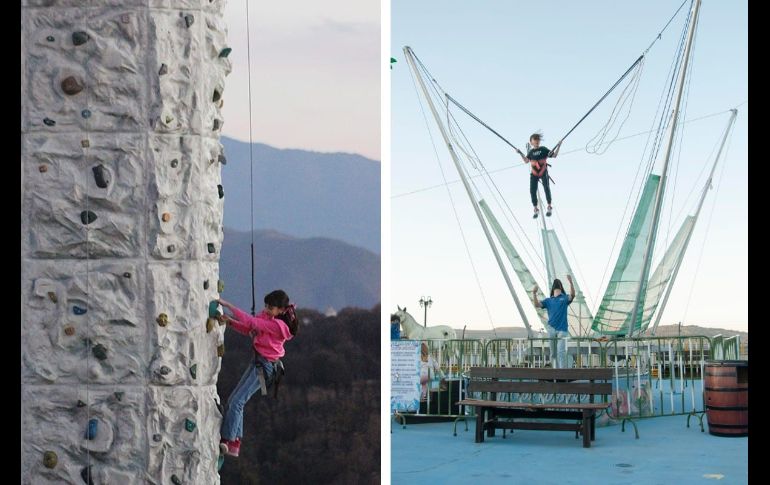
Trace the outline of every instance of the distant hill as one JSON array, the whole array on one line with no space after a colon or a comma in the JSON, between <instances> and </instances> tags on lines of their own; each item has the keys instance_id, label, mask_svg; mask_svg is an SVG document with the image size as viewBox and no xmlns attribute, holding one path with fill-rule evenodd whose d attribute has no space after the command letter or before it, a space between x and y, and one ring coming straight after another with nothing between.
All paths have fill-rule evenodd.
<instances>
[{"instance_id":1,"label":"distant hill","mask_svg":"<svg viewBox=\"0 0 770 485\"><path fill-rule=\"evenodd\" d=\"M256 229L271 229L300 238L321 237L336 239L380 254L380 163L356 154L340 153L324 153L291 149L279 149L260 143L253 143L254 224ZM250 230L251 217L249 203L251 199L250 182L249 144L222 136L220 140L225 148L226 164L221 171L225 195L224 225L235 230Z\"/></svg>"},{"instance_id":2,"label":"distant hill","mask_svg":"<svg viewBox=\"0 0 770 485\"><path fill-rule=\"evenodd\" d=\"M300 239L273 231L255 231L255 284L256 308L261 310L263 296L274 289L283 288L298 307L324 310L330 307L338 310L345 307L371 308L380 302L380 256L370 251L343 242L325 238L314 238ZM226 228L220 263L220 276L225 282L224 298L247 310L251 308L251 281L250 234Z\"/></svg>"},{"instance_id":3,"label":"distant hill","mask_svg":"<svg viewBox=\"0 0 770 485\"><path fill-rule=\"evenodd\" d=\"M496 334L491 330L465 330L465 338L472 339L515 338L527 338L526 328L522 327L497 327ZM711 337L719 334L726 336L740 335L741 340L748 342L748 332L743 332L719 328L702 327L695 325L687 325L681 327L681 335L685 336L700 335ZM676 336L679 330L677 325L659 325L655 335L660 336ZM462 333L462 329L457 329L458 338ZM645 336L650 334L646 331Z\"/></svg>"}]
</instances>

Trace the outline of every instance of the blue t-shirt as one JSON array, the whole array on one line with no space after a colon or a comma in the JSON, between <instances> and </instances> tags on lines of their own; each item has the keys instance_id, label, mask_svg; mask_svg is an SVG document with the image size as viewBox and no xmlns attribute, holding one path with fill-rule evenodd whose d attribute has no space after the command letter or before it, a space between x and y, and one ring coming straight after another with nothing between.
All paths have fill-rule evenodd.
<instances>
[{"instance_id":1,"label":"blue t-shirt","mask_svg":"<svg viewBox=\"0 0 770 485\"><path fill-rule=\"evenodd\" d=\"M547 310L549 318L548 322L550 326L559 331L568 331L567 312L568 306L571 302L568 295L562 292L559 296L546 298L541 301L541 307Z\"/></svg>"},{"instance_id":2,"label":"blue t-shirt","mask_svg":"<svg viewBox=\"0 0 770 485\"><path fill-rule=\"evenodd\" d=\"M395 323L391 323L391 340L400 340L400 323L396 322Z\"/></svg>"}]
</instances>

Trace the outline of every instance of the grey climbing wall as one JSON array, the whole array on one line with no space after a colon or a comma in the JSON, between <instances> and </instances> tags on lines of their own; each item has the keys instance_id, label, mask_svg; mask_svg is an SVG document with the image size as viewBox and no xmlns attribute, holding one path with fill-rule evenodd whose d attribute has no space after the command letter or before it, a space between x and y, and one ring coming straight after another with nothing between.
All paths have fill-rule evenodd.
<instances>
[{"instance_id":1,"label":"grey climbing wall","mask_svg":"<svg viewBox=\"0 0 770 485\"><path fill-rule=\"evenodd\" d=\"M223 18L224 0L23 0L21 54L22 231L21 330L22 414L21 447L24 484L219 484L217 469L220 414L215 386L223 349L223 327L208 318L208 303L221 292L218 272L224 197L220 175L225 159L219 139L225 77L231 68Z\"/></svg>"}]
</instances>

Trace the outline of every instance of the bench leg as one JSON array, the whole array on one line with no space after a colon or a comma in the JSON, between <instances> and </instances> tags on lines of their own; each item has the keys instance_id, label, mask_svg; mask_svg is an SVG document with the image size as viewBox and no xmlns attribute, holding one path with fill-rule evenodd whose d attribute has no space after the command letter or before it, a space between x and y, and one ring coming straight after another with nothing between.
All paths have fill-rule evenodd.
<instances>
[{"instance_id":1,"label":"bench leg","mask_svg":"<svg viewBox=\"0 0 770 485\"><path fill-rule=\"evenodd\" d=\"M484 441L483 428L484 424L484 420L485 408L481 407L477 407L476 429L475 432L475 442L480 443Z\"/></svg>"},{"instance_id":2,"label":"bench leg","mask_svg":"<svg viewBox=\"0 0 770 485\"><path fill-rule=\"evenodd\" d=\"M494 437L495 435L495 429L494 424L490 423L493 424L487 428L487 437ZM496 419L495 414L495 410L493 409L489 409L488 414L488 420L492 421Z\"/></svg>"},{"instance_id":3,"label":"bench leg","mask_svg":"<svg viewBox=\"0 0 770 485\"><path fill-rule=\"evenodd\" d=\"M590 422L591 432L591 441L595 441L595 421L596 415L595 411L592 411L591 416Z\"/></svg>"},{"instance_id":4,"label":"bench leg","mask_svg":"<svg viewBox=\"0 0 770 485\"><path fill-rule=\"evenodd\" d=\"M582 410L582 424L583 446L585 448L589 448L591 439L592 432L591 427L591 410Z\"/></svg>"}]
</instances>

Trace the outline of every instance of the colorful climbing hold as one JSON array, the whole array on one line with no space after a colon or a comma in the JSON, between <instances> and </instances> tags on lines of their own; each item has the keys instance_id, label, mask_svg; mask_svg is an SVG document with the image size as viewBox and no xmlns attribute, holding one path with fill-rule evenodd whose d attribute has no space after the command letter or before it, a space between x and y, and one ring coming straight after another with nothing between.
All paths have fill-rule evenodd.
<instances>
[{"instance_id":1,"label":"colorful climbing hold","mask_svg":"<svg viewBox=\"0 0 770 485\"><path fill-rule=\"evenodd\" d=\"M121 22L124 23L129 23L130 21L130 15L128 14L125 14L121 15Z\"/></svg>"},{"instance_id":2,"label":"colorful climbing hold","mask_svg":"<svg viewBox=\"0 0 770 485\"><path fill-rule=\"evenodd\" d=\"M178 159L173 159L171 162L171 166L172 168L176 168L177 167L179 163Z\"/></svg>"},{"instance_id":3,"label":"colorful climbing hold","mask_svg":"<svg viewBox=\"0 0 770 485\"><path fill-rule=\"evenodd\" d=\"M74 335L75 331L75 329L73 326L69 325L68 325L64 327L64 331L65 335L70 336Z\"/></svg>"},{"instance_id":4,"label":"colorful climbing hold","mask_svg":"<svg viewBox=\"0 0 770 485\"><path fill-rule=\"evenodd\" d=\"M168 375L171 371L171 369L165 365L160 368L160 374L166 376L164 375Z\"/></svg>"},{"instance_id":5,"label":"colorful climbing hold","mask_svg":"<svg viewBox=\"0 0 770 485\"><path fill-rule=\"evenodd\" d=\"M84 89L84 85L77 80L74 76L70 76L61 81L61 87L64 92L69 95L75 95L79 93Z\"/></svg>"},{"instance_id":6,"label":"colorful climbing hold","mask_svg":"<svg viewBox=\"0 0 770 485\"><path fill-rule=\"evenodd\" d=\"M54 42L55 40L55 38L54 37L49 35L49 36L46 37L46 40L49 42Z\"/></svg>"},{"instance_id":7,"label":"colorful climbing hold","mask_svg":"<svg viewBox=\"0 0 770 485\"><path fill-rule=\"evenodd\" d=\"M81 471L81 477L86 484L89 485L94 485L94 483L92 479L92 475L91 470L92 466L90 465L86 467L84 467Z\"/></svg>"},{"instance_id":8,"label":"colorful climbing hold","mask_svg":"<svg viewBox=\"0 0 770 485\"><path fill-rule=\"evenodd\" d=\"M58 299L55 293L53 292L47 292L47 295L49 298L53 303L57 303L58 301Z\"/></svg>"},{"instance_id":9,"label":"colorful climbing hold","mask_svg":"<svg viewBox=\"0 0 770 485\"><path fill-rule=\"evenodd\" d=\"M205 280L203 284L203 286L204 290L208 290L210 285L209 282L209 280Z\"/></svg>"},{"instance_id":10,"label":"colorful climbing hold","mask_svg":"<svg viewBox=\"0 0 770 485\"><path fill-rule=\"evenodd\" d=\"M209 333L215 328L215 324L217 320L213 318L207 318L206 323L206 329L207 333Z\"/></svg>"},{"instance_id":11,"label":"colorful climbing hold","mask_svg":"<svg viewBox=\"0 0 770 485\"><path fill-rule=\"evenodd\" d=\"M197 378L197 364L193 364L190 368L190 373L192 378L195 379Z\"/></svg>"},{"instance_id":12,"label":"colorful climbing hold","mask_svg":"<svg viewBox=\"0 0 770 485\"><path fill-rule=\"evenodd\" d=\"M164 327L168 325L168 318L167 314L163 313L162 313L156 318L156 322L162 327Z\"/></svg>"},{"instance_id":13,"label":"colorful climbing hold","mask_svg":"<svg viewBox=\"0 0 770 485\"><path fill-rule=\"evenodd\" d=\"M227 163L227 160L224 154L220 153L218 156L218 162L224 165Z\"/></svg>"},{"instance_id":14,"label":"colorful climbing hold","mask_svg":"<svg viewBox=\"0 0 770 485\"><path fill-rule=\"evenodd\" d=\"M167 222L170 221L171 217L171 214L169 213L163 213L162 216L162 220L163 222Z\"/></svg>"},{"instance_id":15,"label":"colorful climbing hold","mask_svg":"<svg viewBox=\"0 0 770 485\"><path fill-rule=\"evenodd\" d=\"M167 246L167 251L170 252L170 253L175 251L176 247L172 244Z\"/></svg>"},{"instance_id":16,"label":"colorful climbing hold","mask_svg":"<svg viewBox=\"0 0 770 485\"><path fill-rule=\"evenodd\" d=\"M56 122L55 121L47 117L43 119L43 123L47 126L55 126L56 124Z\"/></svg>"},{"instance_id":17,"label":"colorful climbing hold","mask_svg":"<svg viewBox=\"0 0 770 485\"><path fill-rule=\"evenodd\" d=\"M176 476L178 475L172 475L171 478L173 485L182 485L182 481Z\"/></svg>"},{"instance_id":18,"label":"colorful climbing hold","mask_svg":"<svg viewBox=\"0 0 770 485\"><path fill-rule=\"evenodd\" d=\"M220 121L219 119L215 119L213 123L213 130L215 131L219 129L220 127Z\"/></svg>"},{"instance_id":19,"label":"colorful climbing hold","mask_svg":"<svg viewBox=\"0 0 770 485\"><path fill-rule=\"evenodd\" d=\"M85 439L92 440L96 437L97 433L98 426L98 422L94 417L88 421L86 432L85 435Z\"/></svg>"},{"instance_id":20,"label":"colorful climbing hold","mask_svg":"<svg viewBox=\"0 0 770 485\"><path fill-rule=\"evenodd\" d=\"M124 396L124 392L122 391L116 391L114 394L115 398L119 401L123 401L122 400Z\"/></svg>"},{"instance_id":21,"label":"colorful climbing hold","mask_svg":"<svg viewBox=\"0 0 770 485\"><path fill-rule=\"evenodd\" d=\"M207 246L208 253L211 254L215 253L216 249L215 250L215 245L212 243L208 243Z\"/></svg>"},{"instance_id":22,"label":"colorful climbing hold","mask_svg":"<svg viewBox=\"0 0 770 485\"><path fill-rule=\"evenodd\" d=\"M188 432L192 432L194 431L196 426L195 422L187 418L185 420L185 428Z\"/></svg>"},{"instance_id":23,"label":"colorful climbing hold","mask_svg":"<svg viewBox=\"0 0 770 485\"><path fill-rule=\"evenodd\" d=\"M185 14L184 18L187 28L189 28L194 22L194 16L190 14L186 15Z\"/></svg>"},{"instance_id":24,"label":"colorful climbing hold","mask_svg":"<svg viewBox=\"0 0 770 485\"><path fill-rule=\"evenodd\" d=\"M93 173L96 184L99 188L107 188L110 182L109 175L104 165L100 164L92 168Z\"/></svg>"},{"instance_id":25,"label":"colorful climbing hold","mask_svg":"<svg viewBox=\"0 0 770 485\"><path fill-rule=\"evenodd\" d=\"M84 225L87 225L93 222L97 219L97 217L95 213L89 210L87 211L82 211L80 215L81 221Z\"/></svg>"},{"instance_id":26,"label":"colorful climbing hold","mask_svg":"<svg viewBox=\"0 0 770 485\"><path fill-rule=\"evenodd\" d=\"M225 350L224 344L220 344L217 348L217 353L218 357L223 357Z\"/></svg>"},{"instance_id":27,"label":"colorful climbing hold","mask_svg":"<svg viewBox=\"0 0 770 485\"><path fill-rule=\"evenodd\" d=\"M104 345L100 344L98 344L92 348L92 352L95 357L100 360L105 360L107 357L107 349Z\"/></svg>"},{"instance_id":28,"label":"colorful climbing hold","mask_svg":"<svg viewBox=\"0 0 770 485\"><path fill-rule=\"evenodd\" d=\"M72 40L74 45L77 46L84 44L90 39L90 37L87 33L82 31L77 31L79 32L74 32L72 35Z\"/></svg>"},{"instance_id":29,"label":"colorful climbing hold","mask_svg":"<svg viewBox=\"0 0 770 485\"><path fill-rule=\"evenodd\" d=\"M77 403L77 407L85 407L86 405L86 403L81 400L78 400Z\"/></svg>"},{"instance_id":30,"label":"colorful climbing hold","mask_svg":"<svg viewBox=\"0 0 770 485\"><path fill-rule=\"evenodd\" d=\"M85 119L87 119L91 117L91 111L87 109L85 109L81 111L81 116Z\"/></svg>"},{"instance_id":31,"label":"colorful climbing hold","mask_svg":"<svg viewBox=\"0 0 770 485\"><path fill-rule=\"evenodd\" d=\"M216 300L212 300L209 304L208 310L210 319L211 318L216 318L223 314L220 310L219 306L219 302Z\"/></svg>"},{"instance_id":32,"label":"colorful climbing hold","mask_svg":"<svg viewBox=\"0 0 770 485\"><path fill-rule=\"evenodd\" d=\"M224 463L225 459L224 455L220 454L218 458L217 465L217 471L220 471Z\"/></svg>"},{"instance_id":33,"label":"colorful climbing hold","mask_svg":"<svg viewBox=\"0 0 770 485\"><path fill-rule=\"evenodd\" d=\"M77 306L73 306L73 313L76 315L82 315L86 313L88 309Z\"/></svg>"},{"instance_id":34,"label":"colorful climbing hold","mask_svg":"<svg viewBox=\"0 0 770 485\"><path fill-rule=\"evenodd\" d=\"M228 47L227 47L225 48L224 48L220 51L219 56L221 58L227 58L232 51L232 48Z\"/></svg>"},{"instance_id":35,"label":"colorful climbing hold","mask_svg":"<svg viewBox=\"0 0 770 485\"><path fill-rule=\"evenodd\" d=\"M224 196L224 190L222 185L220 184L217 186L218 190L218 194L220 199L222 199Z\"/></svg>"},{"instance_id":36,"label":"colorful climbing hold","mask_svg":"<svg viewBox=\"0 0 770 485\"><path fill-rule=\"evenodd\" d=\"M159 434L154 434L153 437L153 441L158 442L160 442L162 440L162 436Z\"/></svg>"},{"instance_id":37,"label":"colorful climbing hold","mask_svg":"<svg viewBox=\"0 0 770 485\"><path fill-rule=\"evenodd\" d=\"M123 277L128 278L130 279L131 277L131 273L129 272L124 272L123 275Z\"/></svg>"},{"instance_id":38,"label":"colorful climbing hold","mask_svg":"<svg viewBox=\"0 0 770 485\"><path fill-rule=\"evenodd\" d=\"M90 147L90 141L86 139L85 140L81 140L81 145L83 148L87 148Z\"/></svg>"},{"instance_id":39,"label":"colorful climbing hold","mask_svg":"<svg viewBox=\"0 0 770 485\"><path fill-rule=\"evenodd\" d=\"M217 289L218 293L222 293L224 290L224 281L222 280L218 280L217 285Z\"/></svg>"},{"instance_id":40,"label":"colorful climbing hold","mask_svg":"<svg viewBox=\"0 0 770 485\"><path fill-rule=\"evenodd\" d=\"M168 68L166 64L164 63L163 63L160 68L158 73L160 77L161 76L164 75L168 73Z\"/></svg>"},{"instance_id":41,"label":"colorful climbing hold","mask_svg":"<svg viewBox=\"0 0 770 485\"><path fill-rule=\"evenodd\" d=\"M221 92L217 89L215 89L213 94L212 101L215 102L219 101L221 98Z\"/></svg>"},{"instance_id":42,"label":"colorful climbing hold","mask_svg":"<svg viewBox=\"0 0 770 485\"><path fill-rule=\"evenodd\" d=\"M165 123L168 124L169 124L174 120L173 116L169 115L166 115L165 119Z\"/></svg>"},{"instance_id":43,"label":"colorful climbing hold","mask_svg":"<svg viewBox=\"0 0 770 485\"><path fill-rule=\"evenodd\" d=\"M51 469L55 467L58 462L58 458L55 452L51 451L46 451L43 456L43 463L45 467Z\"/></svg>"},{"instance_id":44,"label":"colorful climbing hold","mask_svg":"<svg viewBox=\"0 0 770 485\"><path fill-rule=\"evenodd\" d=\"M48 170L48 166L46 165L40 165L39 168L39 172L42 173L46 173Z\"/></svg>"}]
</instances>

